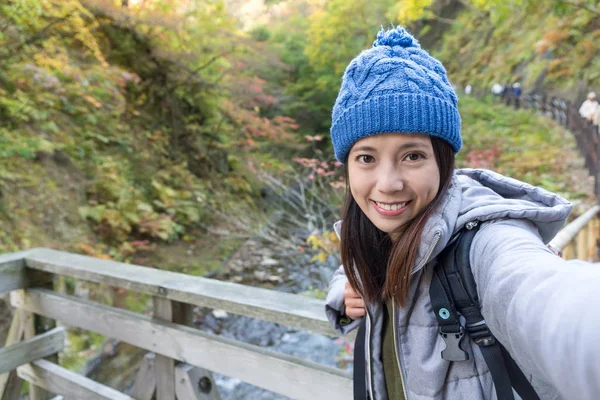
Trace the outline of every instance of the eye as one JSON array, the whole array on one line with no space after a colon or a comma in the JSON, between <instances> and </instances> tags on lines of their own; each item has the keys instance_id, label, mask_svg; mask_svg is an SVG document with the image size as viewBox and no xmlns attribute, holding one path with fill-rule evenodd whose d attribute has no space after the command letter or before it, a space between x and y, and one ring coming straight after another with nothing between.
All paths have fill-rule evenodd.
<instances>
[{"instance_id":1,"label":"eye","mask_svg":"<svg viewBox=\"0 0 600 400\"><path fill-rule=\"evenodd\" d=\"M363 154L356 157L356 160L361 163L366 164L367 164L371 163L375 161L374 157L370 155Z\"/></svg>"},{"instance_id":2,"label":"eye","mask_svg":"<svg viewBox=\"0 0 600 400\"><path fill-rule=\"evenodd\" d=\"M423 154L419 153L409 153L405 158L406 160L411 161L419 161L419 160L424 158Z\"/></svg>"}]
</instances>

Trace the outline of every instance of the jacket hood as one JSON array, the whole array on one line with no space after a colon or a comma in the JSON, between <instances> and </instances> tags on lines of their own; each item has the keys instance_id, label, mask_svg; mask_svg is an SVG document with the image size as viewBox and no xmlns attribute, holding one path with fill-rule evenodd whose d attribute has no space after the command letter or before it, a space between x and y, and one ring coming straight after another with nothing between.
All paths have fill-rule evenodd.
<instances>
[{"instance_id":1,"label":"jacket hood","mask_svg":"<svg viewBox=\"0 0 600 400\"><path fill-rule=\"evenodd\" d=\"M458 232L468 222L476 220L482 222L506 218L527 220L535 225L544 243L548 243L564 225L573 205L560 196L546 190L488 170L478 169L457 169L454 174L451 185L439 208L430 218L425 227L412 273L418 271L430 260L437 256L446 246L454 233ZM339 235L341 224L340 220L333 226Z\"/></svg>"}]
</instances>

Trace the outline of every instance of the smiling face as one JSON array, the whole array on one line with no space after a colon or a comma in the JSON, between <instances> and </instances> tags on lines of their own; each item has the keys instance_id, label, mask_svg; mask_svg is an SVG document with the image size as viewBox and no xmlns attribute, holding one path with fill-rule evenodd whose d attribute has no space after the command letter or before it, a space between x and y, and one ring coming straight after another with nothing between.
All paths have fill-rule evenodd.
<instances>
[{"instance_id":1,"label":"smiling face","mask_svg":"<svg viewBox=\"0 0 600 400\"><path fill-rule=\"evenodd\" d=\"M429 135L392 133L367 137L356 142L350 151L347 161L349 184L352 195L357 204L370 221L383 232L390 233L403 228L430 204L438 192L440 184L440 173Z\"/></svg>"}]
</instances>

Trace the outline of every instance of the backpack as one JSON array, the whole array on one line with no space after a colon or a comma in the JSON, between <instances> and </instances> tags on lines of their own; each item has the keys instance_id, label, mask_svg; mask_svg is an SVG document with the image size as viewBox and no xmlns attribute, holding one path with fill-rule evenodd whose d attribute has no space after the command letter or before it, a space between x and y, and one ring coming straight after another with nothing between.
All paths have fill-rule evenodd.
<instances>
[{"instance_id":1,"label":"backpack","mask_svg":"<svg viewBox=\"0 0 600 400\"><path fill-rule=\"evenodd\" d=\"M441 357L446 360L456 362L468 360L470 355L463 348L464 339L469 336L480 349L492 376L498 400L514 400L513 387L523 400L541 400L532 386L511 356L489 330L481 313L476 284L471 269L469 255L472 241L479 228L479 221L471 221L452 238L450 242L437 258L437 263L434 268L430 291L431 303L439 325L439 332L447 346L441 353ZM354 349L354 365L353 378L354 400L368 400L365 370L365 340L366 318L363 318L358 328ZM461 314L466 322L464 328L459 318Z\"/></svg>"},{"instance_id":2,"label":"backpack","mask_svg":"<svg viewBox=\"0 0 600 400\"><path fill-rule=\"evenodd\" d=\"M539 397L523 373L508 352L490 331L480 311L481 307L469 259L471 243L479 228L479 221L471 221L453 237L450 243L437 258L438 262L434 268L429 294L434 312L439 325L439 331L447 347L440 353L443 359L456 362L468 360L469 355L462 347L466 336L470 337L479 348L491 373L498 400L514 400L513 388L523 400L539 400ZM463 316L466 322L464 328L458 316Z\"/></svg>"}]
</instances>

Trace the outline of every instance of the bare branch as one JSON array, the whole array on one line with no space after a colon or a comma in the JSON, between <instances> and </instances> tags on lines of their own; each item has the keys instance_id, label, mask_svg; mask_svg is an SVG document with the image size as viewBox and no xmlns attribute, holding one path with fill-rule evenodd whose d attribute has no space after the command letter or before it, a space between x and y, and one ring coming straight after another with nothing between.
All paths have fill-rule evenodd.
<instances>
[{"instance_id":1,"label":"bare branch","mask_svg":"<svg viewBox=\"0 0 600 400\"><path fill-rule=\"evenodd\" d=\"M433 13L431 13L431 18L439 22L451 25L455 23L456 21L453 19L445 18L437 15Z\"/></svg>"}]
</instances>

